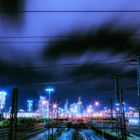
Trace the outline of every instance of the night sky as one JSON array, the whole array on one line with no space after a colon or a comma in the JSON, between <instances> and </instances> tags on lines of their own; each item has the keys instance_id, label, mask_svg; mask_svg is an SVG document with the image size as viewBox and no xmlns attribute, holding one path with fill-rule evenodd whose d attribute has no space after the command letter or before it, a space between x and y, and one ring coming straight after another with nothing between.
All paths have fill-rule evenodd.
<instances>
[{"instance_id":1,"label":"night sky","mask_svg":"<svg viewBox=\"0 0 140 140\"><path fill-rule=\"evenodd\" d=\"M140 12L111 12L112 11L138 10L140 6L140 2L137 0L133 2L130 0L120 0L110 2L106 0L103 1L99 0L90 1L74 0L69 1L65 0L58 1L46 0L40 1L30 0L22 1L14 0L14 3L10 4L10 0L2 0L0 3L0 70L0 88L8 91L7 100L7 107L10 105L11 94L10 92L13 87L18 87L20 92L19 99L19 108L26 108L25 105L27 99L33 99L36 103L40 95L46 95L45 90L46 87L54 87L55 91L53 95L53 99L58 101L61 106L67 98L71 102L75 102L80 95L85 104L97 100L98 100L107 106L111 98L115 99L115 87L114 76L117 74L121 75L120 80L120 87L124 90L125 102L129 105L137 105L136 68L136 58L140 53L140 42L139 38L140 32ZM108 11L110 12L87 12L88 11Z\"/></svg>"}]
</instances>

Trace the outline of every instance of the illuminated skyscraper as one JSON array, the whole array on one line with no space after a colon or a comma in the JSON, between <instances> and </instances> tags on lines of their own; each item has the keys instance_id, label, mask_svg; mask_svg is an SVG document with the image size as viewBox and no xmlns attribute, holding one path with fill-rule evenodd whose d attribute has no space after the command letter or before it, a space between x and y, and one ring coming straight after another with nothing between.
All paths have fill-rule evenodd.
<instances>
[{"instance_id":1,"label":"illuminated skyscraper","mask_svg":"<svg viewBox=\"0 0 140 140\"><path fill-rule=\"evenodd\" d=\"M3 111L5 107L6 96L6 92L4 91L0 91L0 120L3 116Z\"/></svg>"},{"instance_id":2,"label":"illuminated skyscraper","mask_svg":"<svg viewBox=\"0 0 140 140\"><path fill-rule=\"evenodd\" d=\"M81 97L79 97L77 105L77 116L81 117L83 112L83 107L81 99Z\"/></svg>"},{"instance_id":3,"label":"illuminated skyscraper","mask_svg":"<svg viewBox=\"0 0 140 140\"><path fill-rule=\"evenodd\" d=\"M77 103L74 103L70 105L70 110L71 116L74 116L81 117L83 113L83 107L82 102L80 96Z\"/></svg>"},{"instance_id":4,"label":"illuminated skyscraper","mask_svg":"<svg viewBox=\"0 0 140 140\"><path fill-rule=\"evenodd\" d=\"M6 97L6 92L4 91L0 91L0 110L4 109L5 105Z\"/></svg>"},{"instance_id":5,"label":"illuminated skyscraper","mask_svg":"<svg viewBox=\"0 0 140 140\"><path fill-rule=\"evenodd\" d=\"M77 112L77 107L76 103L74 103L70 105L70 110L72 118L74 116L76 116Z\"/></svg>"},{"instance_id":6,"label":"illuminated skyscraper","mask_svg":"<svg viewBox=\"0 0 140 140\"><path fill-rule=\"evenodd\" d=\"M66 102L64 106L65 117L68 117L68 100L66 100Z\"/></svg>"},{"instance_id":7,"label":"illuminated skyscraper","mask_svg":"<svg viewBox=\"0 0 140 140\"><path fill-rule=\"evenodd\" d=\"M48 100L46 100L46 98L42 96L40 96L40 98L38 108L38 113L40 113L40 115L45 117L46 119L47 117L49 114L48 110L49 112Z\"/></svg>"}]
</instances>

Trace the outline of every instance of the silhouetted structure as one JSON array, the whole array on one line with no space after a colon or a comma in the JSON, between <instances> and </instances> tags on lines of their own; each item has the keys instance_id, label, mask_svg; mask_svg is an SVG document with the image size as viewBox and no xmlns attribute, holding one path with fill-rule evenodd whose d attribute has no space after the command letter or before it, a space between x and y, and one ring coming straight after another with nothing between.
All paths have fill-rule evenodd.
<instances>
[{"instance_id":1,"label":"silhouetted structure","mask_svg":"<svg viewBox=\"0 0 140 140\"><path fill-rule=\"evenodd\" d=\"M116 113L117 125L116 123L117 127L117 132L118 138L120 138L124 140L127 140L126 127L125 117L124 106L124 102L122 89L120 89L119 82L119 75L116 75L115 78L115 82L116 96L116 102L117 106Z\"/></svg>"},{"instance_id":2,"label":"silhouetted structure","mask_svg":"<svg viewBox=\"0 0 140 140\"><path fill-rule=\"evenodd\" d=\"M137 85L138 99L138 105L139 119L139 128L140 126L140 56L138 56L137 61L138 61L137 72Z\"/></svg>"},{"instance_id":3,"label":"silhouetted structure","mask_svg":"<svg viewBox=\"0 0 140 140\"><path fill-rule=\"evenodd\" d=\"M12 106L10 116L10 126L9 139L12 140L16 140L16 135L17 121L17 112L18 98L18 89L16 88L14 88L12 92L12 103L11 108Z\"/></svg>"}]
</instances>

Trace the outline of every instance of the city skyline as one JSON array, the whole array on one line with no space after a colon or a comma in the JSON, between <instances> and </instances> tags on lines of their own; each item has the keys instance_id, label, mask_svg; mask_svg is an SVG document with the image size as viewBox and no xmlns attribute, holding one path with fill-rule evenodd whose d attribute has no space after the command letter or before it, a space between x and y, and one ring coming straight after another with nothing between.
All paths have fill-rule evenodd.
<instances>
[{"instance_id":1,"label":"city skyline","mask_svg":"<svg viewBox=\"0 0 140 140\"><path fill-rule=\"evenodd\" d=\"M48 86L54 86L57 90L56 96L64 101L67 96L70 100L74 100L72 94L77 97L82 96L88 101L94 96L106 103L112 98L115 100L115 83L113 78L115 74L122 74L120 80L126 101L133 105L137 105L137 71L137 64L136 59L139 52L139 32L140 30L138 26L140 22L138 16L139 15L134 12L129 13L130 7L134 10L138 10L139 0L134 3L130 1L128 3L124 0L118 1L113 3L108 1L105 5L96 0L87 3L87 2L75 1L68 2L69 4L68 11L62 12L58 12L49 13L45 12L46 6L50 11L57 10L65 10L67 6L67 2L63 1L62 5L58 2L54 4L48 1L38 2L34 2L30 0L22 5L22 3L18 8L22 10L29 11L22 14L15 14L16 19L3 11L2 13L4 18L1 19L0 26L1 31L0 36L1 42L0 53L1 51L0 60L0 76L1 74L0 88L9 88L9 94L12 87L18 87L20 91L19 98L23 98L25 100L32 98L36 99L44 92L43 89ZM43 10L39 13L35 13L34 9ZM78 6L73 8L73 2ZM110 12L104 12L104 10L110 10ZM20 106L22 106L26 103L22 102ZM67 12L77 10L77 12ZM58 22L58 27L54 24ZM30 12L31 8L34 12ZM9 95L9 103L10 101L10 93ZM122 10L123 12L118 12Z\"/></svg>"}]
</instances>

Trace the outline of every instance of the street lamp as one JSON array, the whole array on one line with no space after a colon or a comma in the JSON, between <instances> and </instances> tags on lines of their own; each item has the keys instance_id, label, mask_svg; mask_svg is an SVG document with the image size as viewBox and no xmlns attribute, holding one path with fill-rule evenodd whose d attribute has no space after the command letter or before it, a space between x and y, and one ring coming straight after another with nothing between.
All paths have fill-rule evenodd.
<instances>
[{"instance_id":1,"label":"street lamp","mask_svg":"<svg viewBox=\"0 0 140 140\"><path fill-rule=\"evenodd\" d=\"M46 88L45 91L49 93L49 103L51 99L51 92L54 92L54 89L52 88Z\"/></svg>"}]
</instances>

